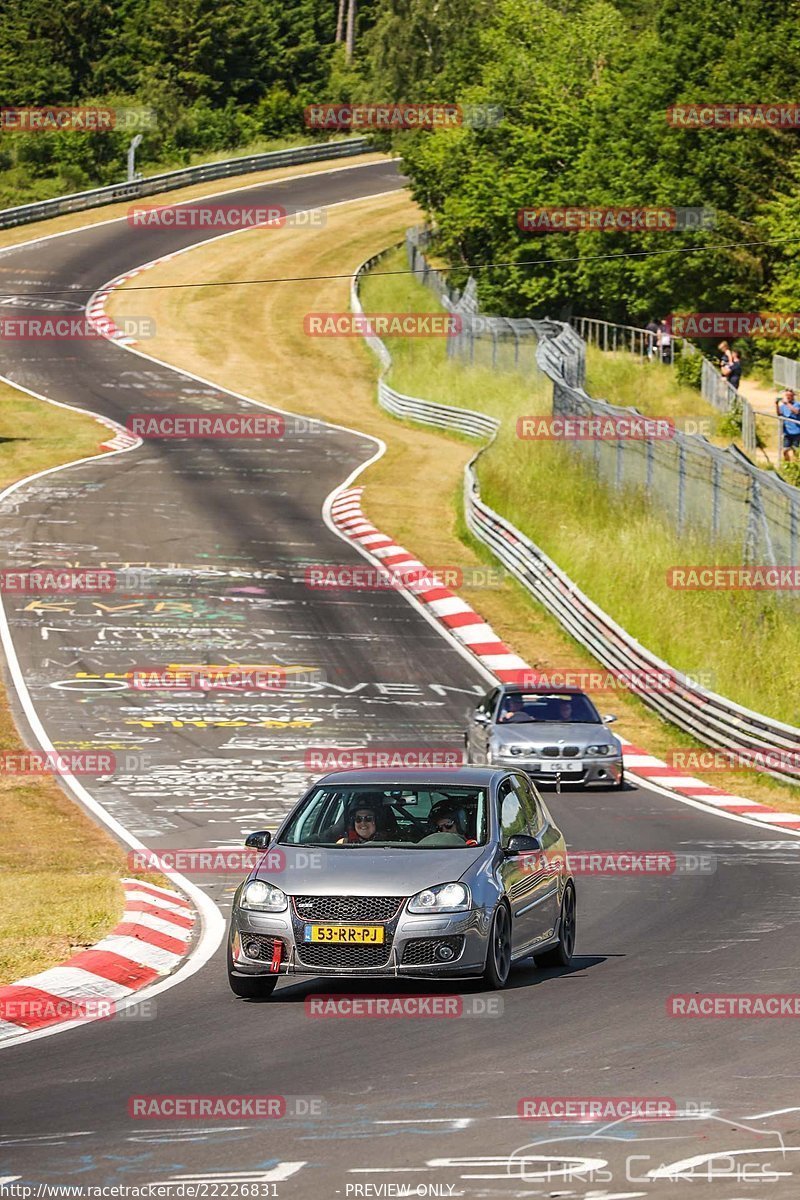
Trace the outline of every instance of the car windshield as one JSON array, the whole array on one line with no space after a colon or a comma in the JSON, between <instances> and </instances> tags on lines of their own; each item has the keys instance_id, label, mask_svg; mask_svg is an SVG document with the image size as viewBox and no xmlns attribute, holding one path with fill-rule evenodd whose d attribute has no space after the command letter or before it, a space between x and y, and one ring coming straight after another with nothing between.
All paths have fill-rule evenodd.
<instances>
[{"instance_id":1,"label":"car windshield","mask_svg":"<svg viewBox=\"0 0 800 1200\"><path fill-rule=\"evenodd\" d=\"M294 813L279 839L281 844L338 846L347 849L361 846L388 847L408 849L453 849L486 844L488 824L486 790L481 788L436 786L405 787L401 785L381 787L359 785L347 787L337 786L320 786L314 789Z\"/></svg>"},{"instance_id":2,"label":"car windshield","mask_svg":"<svg viewBox=\"0 0 800 1200\"><path fill-rule=\"evenodd\" d=\"M497 718L498 724L539 722L558 723L586 723L597 724L602 723L599 714L587 696L579 691L558 693L509 693L503 698Z\"/></svg>"}]
</instances>

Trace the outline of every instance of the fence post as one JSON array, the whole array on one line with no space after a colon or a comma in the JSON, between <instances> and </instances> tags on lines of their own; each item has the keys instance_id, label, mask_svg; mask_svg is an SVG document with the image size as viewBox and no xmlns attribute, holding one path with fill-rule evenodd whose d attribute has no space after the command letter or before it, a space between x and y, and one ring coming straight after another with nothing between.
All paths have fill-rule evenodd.
<instances>
[{"instance_id":1,"label":"fence post","mask_svg":"<svg viewBox=\"0 0 800 1200\"><path fill-rule=\"evenodd\" d=\"M718 460L715 455L712 462L712 526L711 531L712 537L712 541L717 542L719 531L720 507L720 465Z\"/></svg>"},{"instance_id":2,"label":"fence post","mask_svg":"<svg viewBox=\"0 0 800 1200\"><path fill-rule=\"evenodd\" d=\"M683 531L685 519L685 490L686 476L685 453L684 447L682 441L678 441L678 502L677 527L679 533Z\"/></svg>"},{"instance_id":3,"label":"fence post","mask_svg":"<svg viewBox=\"0 0 800 1200\"><path fill-rule=\"evenodd\" d=\"M654 463L654 444L652 439L647 439L645 444L646 446L646 481L645 486L648 494L652 494Z\"/></svg>"},{"instance_id":4,"label":"fence post","mask_svg":"<svg viewBox=\"0 0 800 1200\"><path fill-rule=\"evenodd\" d=\"M608 351L608 324L604 322L603 325L603 347L604 351Z\"/></svg>"}]
</instances>

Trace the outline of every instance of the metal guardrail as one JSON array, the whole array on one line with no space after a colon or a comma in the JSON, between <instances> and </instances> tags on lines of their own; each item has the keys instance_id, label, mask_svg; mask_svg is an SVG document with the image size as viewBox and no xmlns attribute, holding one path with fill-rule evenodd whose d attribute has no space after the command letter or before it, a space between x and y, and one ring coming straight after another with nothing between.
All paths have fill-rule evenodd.
<instances>
[{"instance_id":1,"label":"metal guardrail","mask_svg":"<svg viewBox=\"0 0 800 1200\"><path fill-rule=\"evenodd\" d=\"M384 376L392 364L391 355L382 340L374 334L369 334L364 338L380 360L383 368L378 384L378 399L381 406L397 417L451 429L472 436L480 437L493 436L499 426L499 422L490 416L469 410L418 399L392 389L385 381ZM363 263L351 283L351 310L362 315L363 311L358 292L359 277L374 267L390 251L386 250Z\"/></svg>"},{"instance_id":2,"label":"metal guardrail","mask_svg":"<svg viewBox=\"0 0 800 1200\"><path fill-rule=\"evenodd\" d=\"M124 200L133 200L203 182L285 166L358 155L369 149L369 138L353 138L345 140L322 143L207 163L147 177L136 181L110 185L96 189L0 210L0 229L29 223L73 212L86 210Z\"/></svg>"},{"instance_id":3,"label":"metal guardrail","mask_svg":"<svg viewBox=\"0 0 800 1200\"><path fill-rule=\"evenodd\" d=\"M663 717L709 746L740 752L768 750L800 754L800 729L746 708L701 687L642 646L584 594L568 576L521 531L482 501L475 463L495 438L499 423L484 414L471 414L473 418L481 416L491 429L488 440L466 465L464 480L464 504L467 527L582 646L610 670L634 679L644 673L666 675L674 684L668 690L635 694ZM541 368L558 384L563 383L576 334L569 326L545 320L537 355ZM416 398L402 397L399 415L441 427L448 413L452 414L451 428L466 431L462 422L467 411ZM360 279L384 254L378 255L359 266L351 282L351 302L356 312L363 312L359 297ZM378 355L385 373L393 361L386 345L374 335L366 339ZM767 773L786 782L797 783L797 776L776 769ZM387 391L378 386L378 402L386 408Z\"/></svg>"}]
</instances>

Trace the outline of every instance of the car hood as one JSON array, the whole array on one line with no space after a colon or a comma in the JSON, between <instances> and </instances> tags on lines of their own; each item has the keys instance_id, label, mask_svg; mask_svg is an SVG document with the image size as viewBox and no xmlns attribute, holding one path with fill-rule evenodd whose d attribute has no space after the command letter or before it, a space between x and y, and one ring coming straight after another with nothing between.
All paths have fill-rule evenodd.
<instances>
[{"instance_id":1,"label":"car hood","mask_svg":"<svg viewBox=\"0 0 800 1200\"><path fill-rule=\"evenodd\" d=\"M493 726L492 735L501 744L529 743L539 745L557 744L561 742L583 746L599 743L617 744L617 739L610 733L605 725L592 723L558 723L521 722Z\"/></svg>"},{"instance_id":2,"label":"car hood","mask_svg":"<svg viewBox=\"0 0 800 1200\"><path fill-rule=\"evenodd\" d=\"M273 851L279 849L286 859L282 870L270 869L268 855L256 873L258 877L275 885L290 895L384 895L409 896L429 886L459 880L488 850L487 846L464 849L397 850L360 847L323 848L274 845Z\"/></svg>"}]
</instances>

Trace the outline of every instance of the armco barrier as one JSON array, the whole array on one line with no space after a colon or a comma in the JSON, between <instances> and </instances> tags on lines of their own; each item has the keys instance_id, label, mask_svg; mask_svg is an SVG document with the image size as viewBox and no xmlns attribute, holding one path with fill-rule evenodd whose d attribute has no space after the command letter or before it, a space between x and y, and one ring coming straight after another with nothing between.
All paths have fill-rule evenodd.
<instances>
[{"instance_id":1,"label":"armco barrier","mask_svg":"<svg viewBox=\"0 0 800 1200\"><path fill-rule=\"evenodd\" d=\"M202 164L148 177L132 182L121 183L11 208L0 211L0 228L7 228L73 212L85 210L124 200L136 200L143 197L200 183L280 167L353 156L366 152L370 145L368 138L351 138Z\"/></svg>"},{"instance_id":2,"label":"armco barrier","mask_svg":"<svg viewBox=\"0 0 800 1200\"><path fill-rule=\"evenodd\" d=\"M383 378L392 361L387 346L373 334L366 339L381 361L383 370L378 387L378 403L397 416L489 439L465 467L464 490L465 519L469 529L561 624L567 632L608 669L629 675L658 672L670 674L676 684L667 691L640 694L640 698L660 715L709 746L742 752L766 749L800 755L800 729L748 709L697 685L646 649L592 602L538 546L482 500L474 464L495 437L499 423L489 416L404 395L388 387ZM537 354L538 365L556 383L563 382L575 332L561 322L541 321L542 335ZM359 266L351 282L351 305L355 312L364 312L358 295L362 276L383 257L381 253ZM798 776L772 769L770 775L795 784Z\"/></svg>"}]
</instances>

